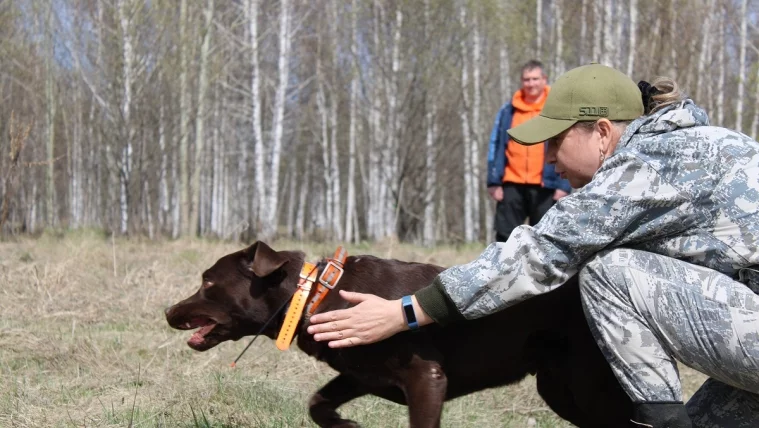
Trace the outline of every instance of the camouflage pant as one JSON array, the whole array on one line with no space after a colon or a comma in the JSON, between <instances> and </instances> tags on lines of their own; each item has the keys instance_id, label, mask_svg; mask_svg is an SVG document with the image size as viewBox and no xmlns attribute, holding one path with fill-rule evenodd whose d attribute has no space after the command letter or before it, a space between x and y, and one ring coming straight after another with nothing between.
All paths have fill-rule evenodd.
<instances>
[{"instance_id":1,"label":"camouflage pant","mask_svg":"<svg viewBox=\"0 0 759 428\"><path fill-rule=\"evenodd\" d=\"M592 332L621 385L635 402L682 402L682 391L675 359L711 377L686 404L695 427L759 427L759 297L746 286L718 272L671 258L639 250L616 249L600 253L589 261L580 271L582 301Z\"/></svg>"}]
</instances>

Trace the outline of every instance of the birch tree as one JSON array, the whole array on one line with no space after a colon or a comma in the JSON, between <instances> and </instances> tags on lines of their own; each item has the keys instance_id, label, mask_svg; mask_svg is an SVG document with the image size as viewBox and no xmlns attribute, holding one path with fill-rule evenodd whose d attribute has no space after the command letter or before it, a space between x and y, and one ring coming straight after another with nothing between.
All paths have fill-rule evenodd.
<instances>
[{"instance_id":1,"label":"birch tree","mask_svg":"<svg viewBox=\"0 0 759 428\"><path fill-rule=\"evenodd\" d=\"M322 171L324 182L325 219L329 219L330 236L341 241L343 237L340 190L340 173L337 144L338 116L337 112L339 101L338 92L334 89L337 85L336 77L338 58L337 8L335 1L329 1L327 9L327 27L329 31L326 45L319 35L319 46L329 50L327 46L331 46L331 65L329 73L325 73L322 56L317 52L317 104L320 116L322 153ZM328 88L331 95L327 96Z\"/></svg>"},{"instance_id":2,"label":"birch tree","mask_svg":"<svg viewBox=\"0 0 759 428\"><path fill-rule=\"evenodd\" d=\"M555 77L563 74L565 70L563 46L564 37L563 30L564 24L562 4L564 0L553 0L552 3L553 8L552 13L554 18L555 38L554 44L555 48L553 68L553 72Z\"/></svg>"},{"instance_id":3,"label":"birch tree","mask_svg":"<svg viewBox=\"0 0 759 428\"><path fill-rule=\"evenodd\" d=\"M704 91L702 87L709 86L709 83L703 85L702 76L706 77L706 69L708 65L708 54L710 49L709 47L713 38L711 27L712 18L714 10L715 0L708 0L706 11L703 23L703 32L698 60L697 71L695 74L695 96L696 100L701 100L703 99L702 95Z\"/></svg>"},{"instance_id":4,"label":"birch tree","mask_svg":"<svg viewBox=\"0 0 759 428\"><path fill-rule=\"evenodd\" d=\"M280 6L278 66L277 70L278 78L273 109L271 153L268 164L267 176L269 180L267 184L265 202L262 213L261 238L268 239L276 235L277 221L276 215L278 206L279 186L279 172L282 142L284 129L284 122L285 98L288 85L291 38L291 9L289 0L282 0Z\"/></svg>"},{"instance_id":5,"label":"birch tree","mask_svg":"<svg viewBox=\"0 0 759 428\"><path fill-rule=\"evenodd\" d=\"M437 107L437 101L434 93L430 90L425 99L425 123L426 127L425 164L425 183L426 191L424 196L425 200L424 205L424 222L422 238L422 243L427 246L433 245L436 241L435 230L435 205L436 183L436 157L437 123L436 119ZM432 24L431 19L430 0L424 0L424 40L431 43L430 32Z\"/></svg>"},{"instance_id":6,"label":"birch tree","mask_svg":"<svg viewBox=\"0 0 759 428\"><path fill-rule=\"evenodd\" d=\"M134 78L134 51L132 31L132 17L134 13L134 4L128 4L126 0L118 0L117 9L120 26L120 31L122 42L122 76L123 82L121 107L120 111L123 124L121 128L124 145L121 151L121 156L119 164L119 173L120 195L119 203L120 211L120 230L122 234L127 233L129 221L129 187L131 180L133 148L135 129L131 116L132 110L132 89Z\"/></svg>"},{"instance_id":7,"label":"birch tree","mask_svg":"<svg viewBox=\"0 0 759 428\"><path fill-rule=\"evenodd\" d=\"M479 161L472 158L474 142L472 138L471 125L469 117L469 111L471 107L469 92L469 59L467 38L463 38L460 44L462 62L461 69L461 84L462 102L459 115L461 120L464 156L464 208L464 239L468 242L473 241L475 237L474 214L474 208L473 203L476 199L471 193L475 187L476 183L474 174L473 163ZM466 28L468 23L466 7L463 3L460 8L460 24L462 28Z\"/></svg>"},{"instance_id":8,"label":"birch tree","mask_svg":"<svg viewBox=\"0 0 759 428\"><path fill-rule=\"evenodd\" d=\"M629 0L629 7L628 11L629 15L629 22L628 53L626 67L626 74L629 76L633 76L637 46L636 40L637 34L637 0Z\"/></svg>"},{"instance_id":9,"label":"birch tree","mask_svg":"<svg viewBox=\"0 0 759 428\"><path fill-rule=\"evenodd\" d=\"M191 212L189 158L189 119L190 99L188 77L189 59L187 25L187 0L180 0L179 33L179 108L179 161L180 169L179 202L180 208L179 227L183 235L188 236L193 235L194 231L190 216Z\"/></svg>"},{"instance_id":10,"label":"birch tree","mask_svg":"<svg viewBox=\"0 0 759 428\"><path fill-rule=\"evenodd\" d=\"M7 230L90 227L147 237L209 235L237 239L263 238L280 230L290 236L356 240L402 239L426 243L477 240L491 223L492 207L482 203L481 155L491 119L513 92L511 70L538 52L553 76L590 60L607 62L635 76L671 75L710 112L715 125L737 125L755 135L759 126L757 98L756 2L701 0L695 9L680 0L665 3L618 0L607 2L548 0L532 3L509 1L345 2L322 0L314 5L290 1L188 2L58 0L53 3L5 2L0 18L0 119L15 111L22 124L36 117L24 157L35 166L18 187L19 203L9 206ZM7 135L7 121L0 120L0 135ZM0 171L9 163L0 156Z\"/></svg>"},{"instance_id":11,"label":"birch tree","mask_svg":"<svg viewBox=\"0 0 759 428\"><path fill-rule=\"evenodd\" d=\"M593 20L593 39L592 52L591 56L593 61L602 61L601 57L603 53L602 51L603 47L602 43L603 29L603 10L605 2L596 1L592 4Z\"/></svg>"},{"instance_id":12,"label":"birch tree","mask_svg":"<svg viewBox=\"0 0 759 428\"><path fill-rule=\"evenodd\" d=\"M735 115L735 129L742 132L742 120L744 112L744 100L746 73L746 50L748 38L747 27L748 21L747 10L748 0L742 0L741 4L740 39L738 70L737 91Z\"/></svg>"},{"instance_id":13,"label":"birch tree","mask_svg":"<svg viewBox=\"0 0 759 428\"><path fill-rule=\"evenodd\" d=\"M355 188L356 168L358 120L357 116L359 89L359 81L358 76L359 70L358 57L359 59L358 44L358 5L357 0L353 0L351 4L351 34L350 45L351 61L349 115L349 133L348 168L344 236L347 242L357 242L359 238L359 231L354 228L354 220L356 216L356 206L355 202L356 194Z\"/></svg>"},{"instance_id":14,"label":"birch tree","mask_svg":"<svg viewBox=\"0 0 759 428\"><path fill-rule=\"evenodd\" d=\"M613 32L613 3L609 0L602 2L604 12L603 27L603 37L602 48L603 50L600 62L605 65L613 67L618 67L615 62L614 47L620 45L615 42L615 35ZM600 25L599 21L596 25Z\"/></svg>"},{"instance_id":15,"label":"birch tree","mask_svg":"<svg viewBox=\"0 0 759 428\"><path fill-rule=\"evenodd\" d=\"M255 175L254 186L254 205L253 220L257 223L264 221L263 210L266 203L266 186L264 165L266 154L263 136L261 84L261 76L259 54L259 33L258 28L260 0L247 0L247 8L246 8L251 50L250 57L252 71L251 78L251 85L252 123L254 143L254 171ZM243 154L248 151L243 147ZM241 165L243 172L246 165Z\"/></svg>"},{"instance_id":16,"label":"birch tree","mask_svg":"<svg viewBox=\"0 0 759 428\"><path fill-rule=\"evenodd\" d=\"M718 50L717 58L718 68L717 87L721 89L725 88L726 60L725 49L726 51L725 40L726 24L725 22L726 18L724 14L725 9L724 5L719 5L720 13L718 14L719 20L719 27L717 44ZM717 116L716 126L724 126L724 90L718 90L716 96L715 108Z\"/></svg>"},{"instance_id":17,"label":"birch tree","mask_svg":"<svg viewBox=\"0 0 759 428\"><path fill-rule=\"evenodd\" d=\"M755 84L754 102L753 113L753 117L751 127L750 136L755 140L759 140L759 76L759 67L756 67Z\"/></svg>"},{"instance_id":18,"label":"birch tree","mask_svg":"<svg viewBox=\"0 0 759 428\"><path fill-rule=\"evenodd\" d=\"M543 9L543 0L536 0L536 19L535 23L536 29L536 46L535 57L540 58L542 55L542 51L543 27L542 23Z\"/></svg>"},{"instance_id":19,"label":"birch tree","mask_svg":"<svg viewBox=\"0 0 759 428\"><path fill-rule=\"evenodd\" d=\"M213 26L214 0L207 0L204 16L205 20L204 25L204 33L200 53L200 65L198 81L197 106L195 124L195 142L194 165L192 173L191 188L192 195L191 206L192 206L190 220L191 234L194 235L198 231L203 231L199 226L199 217L201 210L201 194L200 177L203 169L204 151L204 142L206 138L204 130L207 100L207 95L209 80L208 73L210 48Z\"/></svg>"},{"instance_id":20,"label":"birch tree","mask_svg":"<svg viewBox=\"0 0 759 428\"><path fill-rule=\"evenodd\" d=\"M46 13L46 25L47 29L44 33L46 55L45 58L45 95L47 108L46 111L46 147L48 163L46 169L46 221L49 226L55 226L57 222L55 188L55 163L52 161L55 156L55 132L56 106L57 102L55 94L55 88L53 62L55 57L54 46L54 35L52 34L53 24L53 3L48 5Z\"/></svg>"},{"instance_id":21,"label":"birch tree","mask_svg":"<svg viewBox=\"0 0 759 428\"><path fill-rule=\"evenodd\" d=\"M580 19L580 60L581 64L585 64L587 61L587 10L588 0L582 0L581 4ZM595 50L592 54L595 55Z\"/></svg>"}]
</instances>

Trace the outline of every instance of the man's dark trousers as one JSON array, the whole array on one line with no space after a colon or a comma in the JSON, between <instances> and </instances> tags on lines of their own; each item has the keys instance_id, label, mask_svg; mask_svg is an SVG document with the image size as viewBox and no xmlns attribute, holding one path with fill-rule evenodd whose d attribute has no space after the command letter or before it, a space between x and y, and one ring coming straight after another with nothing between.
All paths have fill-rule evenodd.
<instances>
[{"instance_id":1,"label":"man's dark trousers","mask_svg":"<svg viewBox=\"0 0 759 428\"><path fill-rule=\"evenodd\" d=\"M497 203L495 215L494 226L496 237L496 241L503 242L507 240L514 228L525 223L525 219L529 217L529 225L534 226L553 205L555 189L544 188L540 185L503 183L503 199Z\"/></svg>"}]
</instances>

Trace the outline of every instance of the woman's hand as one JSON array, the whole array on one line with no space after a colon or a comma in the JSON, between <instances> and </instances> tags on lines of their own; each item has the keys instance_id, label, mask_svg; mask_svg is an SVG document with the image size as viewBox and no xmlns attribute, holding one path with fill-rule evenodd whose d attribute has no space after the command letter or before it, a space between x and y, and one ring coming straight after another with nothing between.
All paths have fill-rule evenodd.
<instances>
[{"instance_id":1,"label":"woman's hand","mask_svg":"<svg viewBox=\"0 0 759 428\"><path fill-rule=\"evenodd\" d=\"M408 328L402 312L401 300L388 300L369 294L350 292L339 290L340 296L347 301L357 305L347 309L337 310L313 315L310 319L311 325L307 328L308 333L313 334L316 341L329 341L328 346L332 348L348 347L373 343L387 338Z\"/></svg>"}]
</instances>

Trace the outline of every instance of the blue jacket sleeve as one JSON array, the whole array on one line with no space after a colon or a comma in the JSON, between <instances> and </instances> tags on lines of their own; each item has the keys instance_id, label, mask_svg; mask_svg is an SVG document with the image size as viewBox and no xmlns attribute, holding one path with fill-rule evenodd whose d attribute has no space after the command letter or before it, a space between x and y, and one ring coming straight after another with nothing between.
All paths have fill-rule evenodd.
<instances>
[{"instance_id":1,"label":"blue jacket sleeve","mask_svg":"<svg viewBox=\"0 0 759 428\"><path fill-rule=\"evenodd\" d=\"M506 103L498 112L490 137L488 152L487 165L487 186L502 186L504 170L506 166L506 159L505 152L508 139L508 135L505 131L511 126L512 112L512 108L510 103Z\"/></svg>"}]
</instances>

